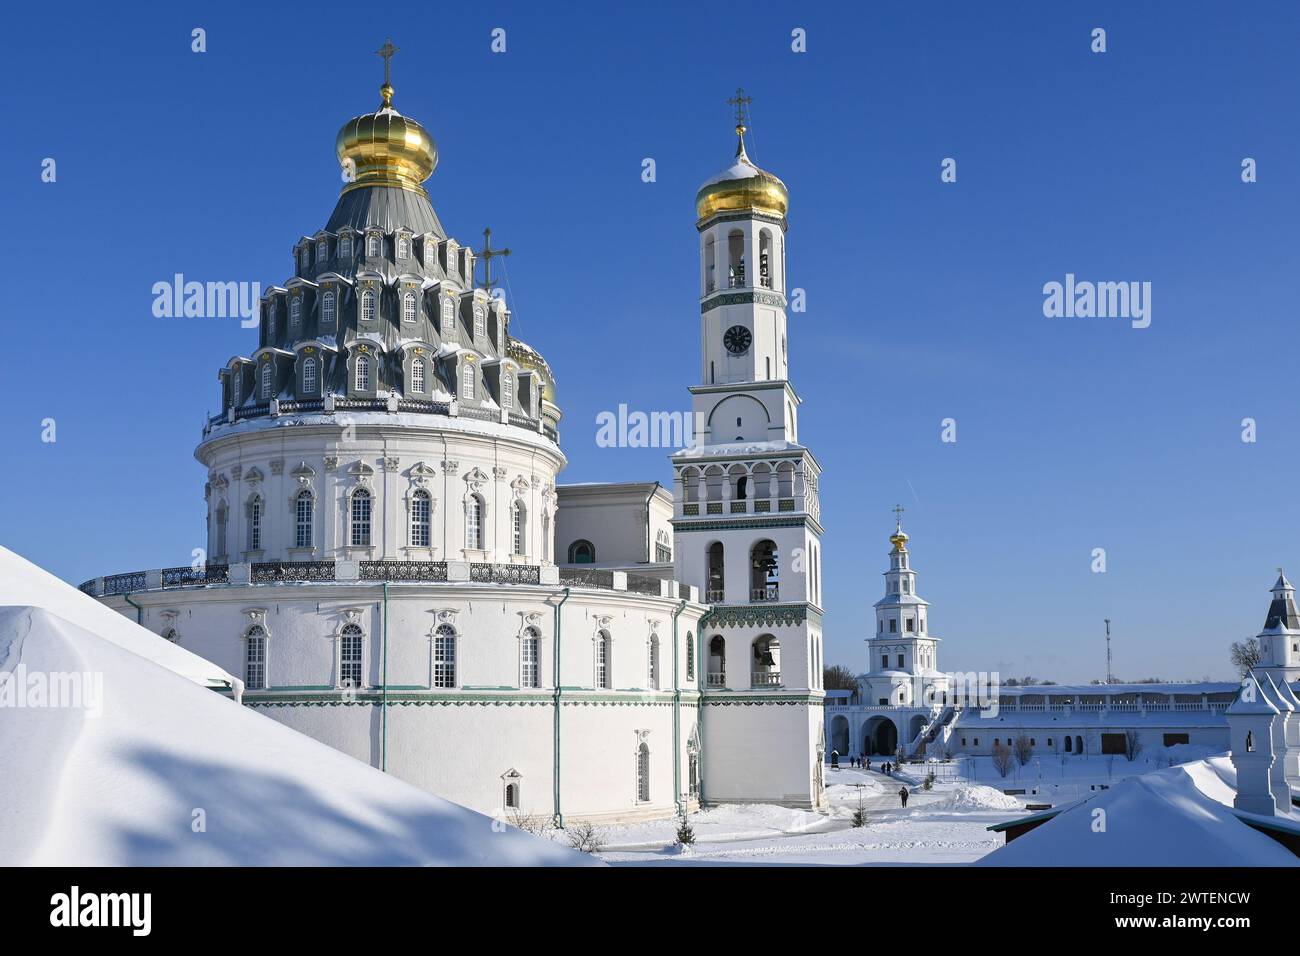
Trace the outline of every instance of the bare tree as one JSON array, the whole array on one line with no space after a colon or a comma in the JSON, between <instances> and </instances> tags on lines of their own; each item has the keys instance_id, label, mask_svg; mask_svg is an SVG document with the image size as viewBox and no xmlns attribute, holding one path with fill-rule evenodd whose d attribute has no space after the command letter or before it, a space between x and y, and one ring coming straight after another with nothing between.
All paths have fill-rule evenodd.
<instances>
[{"instance_id":1,"label":"bare tree","mask_svg":"<svg viewBox=\"0 0 1300 956\"><path fill-rule=\"evenodd\" d=\"M823 671L823 689L830 690L857 690L858 686L857 676L847 667L839 664L825 667Z\"/></svg>"},{"instance_id":2,"label":"bare tree","mask_svg":"<svg viewBox=\"0 0 1300 956\"><path fill-rule=\"evenodd\" d=\"M1138 731L1131 729L1125 731L1124 754L1127 760L1132 763L1141 752L1143 748Z\"/></svg>"},{"instance_id":3,"label":"bare tree","mask_svg":"<svg viewBox=\"0 0 1300 956\"><path fill-rule=\"evenodd\" d=\"M1261 656L1261 649L1257 639L1252 637L1243 641L1233 642L1230 647L1231 662L1236 669L1240 678L1245 679L1250 673L1251 669L1259 664Z\"/></svg>"},{"instance_id":4,"label":"bare tree","mask_svg":"<svg viewBox=\"0 0 1300 956\"><path fill-rule=\"evenodd\" d=\"M1031 739L1026 734L1020 733L1014 740L1013 744L1015 757L1021 766L1025 766L1029 761L1033 754L1033 745Z\"/></svg>"},{"instance_id":5,"label":"bare tree","mask_svg":"<svg viewBox=\"0 0 1300 956\"><path fill-rule=\"evenodd\" d=\"M1010 747L1000 743L995 743L992 750L992 761L995 768L999 773L1001 777L1005 778L1011 770L1014 758Z\"/></svg>"},{"instance_id":6,"label":"bare tree","mask_svg":"<svg viewBox=\"0 0 1300 956\"><path fill-rule=\"evenodd\" d=\"M576 850L589 854L599 852L605 845L604 835L591 822L584 822L568 827L568 837L570 845Z\"/></svg>"},{"instance_id":7,"label":"bare tree","mask_svg":"<svg viewBox=\"0 0 1300 956\"><path fill-rule=\"evenodd\" d=\"M509 808L507 812L509 823L519 829L535 836L548 836L553 827L552 819L544 815L531 815L525 814L518 808Z\"/></svg>"}]
</instances>

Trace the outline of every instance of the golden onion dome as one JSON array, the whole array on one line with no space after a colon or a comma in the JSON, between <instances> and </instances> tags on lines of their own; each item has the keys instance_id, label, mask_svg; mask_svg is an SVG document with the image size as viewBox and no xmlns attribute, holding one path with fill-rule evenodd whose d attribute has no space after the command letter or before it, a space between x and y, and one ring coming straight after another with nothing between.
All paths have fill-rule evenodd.
<instances>
[{"instance_id":1,"label":"golden onion dome","mask_svg":"<svg viewBox=\"0 0 1300 956\"><path fill-rule=\"evenodd\" d=\"M438 161L437 147L427 130L419 123L398 113L392 106L393 87L386 81L381 88L382 102L378 111L351 118L339 131L336 141L336 152L341 165L352 173L351 180L342 192L369 186L399 187L425 193L421 184L433 173Z\"/></svg>"},{"instance_id":2,"label":"golden onion dome","mask_svg":"<svg viewBox=\"0 0 1300 956\"><path fill-rule=\"evenodd\" d=\"M908 535L899 528L894 534L890 536L890 540L894 547L894 552L901 552L906 550L906 544L909 539Z\"/></svg>"},{"instance_id":3,"label":"golden onion dome","mask_svg":"<svg viewBox=\"0 0 1300 956\"><path fill-rule=\"evenodd\" d=\"M744 144L745 125L738 123L736 130L739 140L734 164L708 181L696 193L697 218L702 221L719 213L734 211L753 211L784 218L788 209L788 190L778 177L757 167L747 156Z\"/></svg>"},{"instance_id":4,"label":"golden onion dome","mask_svg":"<svg viewBox=\"0 0 1300 956\"><path fill-rule=\"evenodd\" d=\"M551 368L542 355L522 340L509 336L506 354L522 368L538 372L542 378L542 397L547 401L555 403L555 387L554 376Z\"/></svg>"}]
</instances>

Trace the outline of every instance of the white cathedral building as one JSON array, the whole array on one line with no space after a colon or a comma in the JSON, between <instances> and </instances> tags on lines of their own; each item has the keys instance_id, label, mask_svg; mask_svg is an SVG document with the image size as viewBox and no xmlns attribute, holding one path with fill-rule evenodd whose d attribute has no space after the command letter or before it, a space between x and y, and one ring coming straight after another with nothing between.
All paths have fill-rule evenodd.
<instances>
[{"instance_id":1,"label":"white cathedral building","mask_svg":"<svg viewBox=\"0 0 1300 956\"><path fill-rule=\"evenodd\" d=\"M256 347L220 369L221 413L208 422L194 455L206 470L207 558L195 565L104 576L82 587L115 609L239 676L242 704L443 797L485 812L603 820L669 815L707 803L763 801L808 809L825 805L818 463L797 438L798 397L789 380L785 291L786 187L747 159L741 123L735 162L698 191L701 372L692 403L706 427L694 446L672 457L673 485L557 485L565 461L558 430L557 377L540 353L510 335L505 301L475 286L475 254L446 233L423 186L438 162L437 147L422 125L396 111L386 79L380 109L348 120L337 135L337 158L352 173L324 226L295 243L293 275L263 296Z\"/></svg>"}]
</instances>

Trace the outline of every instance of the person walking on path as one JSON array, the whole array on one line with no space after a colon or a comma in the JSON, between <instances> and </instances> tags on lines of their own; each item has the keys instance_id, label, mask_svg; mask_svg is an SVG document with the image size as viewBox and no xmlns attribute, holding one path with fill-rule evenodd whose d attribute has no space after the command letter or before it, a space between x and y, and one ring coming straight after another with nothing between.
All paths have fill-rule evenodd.
<instances>
[{"instance_id":1,"label":"person walking on path","mask_svg":"<svg viewBox=\"0 0 1300 956\"><path fill-rule=\"evenodd\" d=\"M909 795L908 789L904 786L900 788L899 795L902 808L906 808Z\"/></svg>"}]
</instances>

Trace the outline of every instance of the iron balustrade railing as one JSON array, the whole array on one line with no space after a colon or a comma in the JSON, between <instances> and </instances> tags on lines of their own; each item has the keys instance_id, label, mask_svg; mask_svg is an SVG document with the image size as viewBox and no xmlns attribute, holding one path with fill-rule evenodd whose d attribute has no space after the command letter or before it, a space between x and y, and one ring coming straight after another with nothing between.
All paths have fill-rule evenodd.
<instances>
[{"instance_id":1,"label":"iron balustrade railing","mask_svg":"<svg viewBox=\"0 0 1300 956\"><path fill-rule=\"evenodd\" d=\"M391 561L360 561L360 579L370 581L446 582L448 578L448 567L446 561Z\"/></svg>"},{"instance_id":2,"label":"iron balustrade railing","mask_svg":"<svg viewBox=\"0 0 1300 956\"><path fill-rule=\"evenodd\" d=\"M723 603L725 600L725 589L719 588L710 588L706 590L706 603Z\"/></svg>"},{"instance_id":3,"label":"iron balustrade railing","mask_svg":"<svg viewBox=\"0 0 1300 956\"><path fill-rule=\"evenodd\" d=\"M559 580L561 584L608 589L613 589L613 572L605 570L577 568L559 568Z\"/></svg>"},{"instance_id":4,"label":"iron balustrade railing","mask_svg":"<svg viewBox=\"0 0 1300 956\"><path fill-rule=\"evenodd\" d=\"M626 576L626 589L633 592L650 595L659 595L661 591L660 579L649 576L629 573Z\"/></svg>"},{"instance_id":5,"label":"iron balustrade railing","mask_svg":"<svg viewBox=\"0 0 1300 956\"><path fill-rule=\"evenodd\" d=\"M707 679L706 683L708 687L725 687L726 683L725 673L717 672L711 672L707 674Z\"/></svg>"},{"instance_id":6,"label":"iron balustrade railing","mask_svg":"<svg viewBox=\"0 0 1300 956\"><path fill-rule=\"evenodd\" d=\"M224 583L228 581L228 565L224 564L208 565L200 568L184 567L166 568L161 571L161 585L165 588L199 584L218 583Z\"/></svg>"},{"instance_id":7,"label":"iron balustrade railing","mask_svg":"<svg viewBox=\"0 0 1300 956\"><path fill-rule=\"evenodd\" d=\"M335 581L335 561L302 561L300 562L260 562L251 564L251 579L253 583L298 582Z\"/></svg>"},{"instance_id":8,"label":"iron balustrade railing","mask_svg":"<svg viewBox=\"0 0 1300 956\"><path fill-rule=\"evenodd\" d=\"M470 563L470 581L478 583L511 584L540 584L540 565L523 565L480 563Z\"/></svg>"},{"instance_id":9,"label":"iron balustrade railing","mask_svg":"<svg viewBox=\"0 0 1300 956\"><path fill-rule=\"evenodd\" d=\"M751 589L751 602L759 602L763 603L779 601L779 583L769 583L761 587Z\"/></svg>"},{"instance_id":10,"label":"iron balustrade railing","mask_svg":"<svg viewBox=\"0 0 1300 956\"><path fill-rule=\"evenodd\" d=\"M146 571L138 571L108 576L104 577L103 594L108 595L125 593L142 590L146 587Z\"/></svg>"},{"instance_id":11,"label":"iron balustrade railing","mask_svg":"<svg viewBox=\"0 0 1300 956\"><path fill-rule=\"evenodd\" d=\"M771 671L769 672L754 672L751 676L751 687L765 687L778 686L780 683L780 671Z\"/></svg>"}]
</instances>

